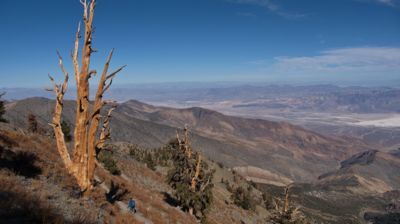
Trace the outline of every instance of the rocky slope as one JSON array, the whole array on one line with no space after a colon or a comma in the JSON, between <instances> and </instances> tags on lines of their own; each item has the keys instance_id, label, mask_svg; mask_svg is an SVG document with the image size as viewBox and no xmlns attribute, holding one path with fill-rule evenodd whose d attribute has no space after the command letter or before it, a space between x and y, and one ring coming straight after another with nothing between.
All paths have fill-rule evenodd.
<instances>
[{"instance_id":1,"label":"rocky slope","mask_svg":"<svg viewBox=\"0 0 400 224\"><path fill-rule=\"evenodd\" d=\"M352 156L342 162L339 168L320 176L319 180L314 183L303 184L297 183L292 184L290 188L292 201L301 205L301 209L318 223L374 223L378 224L385 223L397 223L400 219L400 150L389 152L384 152L373 150L369 150ZM260 184L260 188L267 192L274 192L277 196L284 188L265 184Z\"/></svg>"},{"instance_id":2,"label":"rocky slope","mask_svg":"<svg viewBox=\"0 0 400 224\"><path fill-rule=\"evenodd\" d=\"M346 160L342 161L339 169L320 176L318 184L325 187L332 187L336 188L340 187L344 187L348 190L351 190L356 192L375 193L384 193L388 191L396 190L400 189L400 157L397 152L398 150L390 152L382 152L374 150L370 150L356 154Z\"/></svg>"},{"instance_id":3,"label":"rocky slope","mask_svg":"<svg viewBox=\"0 0 400 224\"><path fill-rule=\"evenodd\" d=\"M126 147L127 143L112 145L119 149L113 152L113 156L120 171L120 175L112 175L101 165L96 169L95 178L97 183L93 189L81 195L73 178L66 172L57 152L53 139L41 134L29 133L24 129L16 126L0 123L0 198L2 202L0 206L0 223L133 223L157 224L170 223L198 223L194 217L182 211L175 205L171 196L173 191L166 183L166 167L159 167L155 170L149 169L146 165L132 157ZM255 210L244 210L233 203L231 196L224 183L220 183L221 178L237 186L251 187L244 179L225 168L219 166L211 161L206 162L216 170L213 182L213 203L207 215L207 223L219 224L232 223L242 224L263 223L270 213L260 203ZM134 198L137 204L138 212L134 215L126 211L126 203L129 198ZM253 188L253 194L260 198L262 193Z\"/></svg>"}]
</instances>

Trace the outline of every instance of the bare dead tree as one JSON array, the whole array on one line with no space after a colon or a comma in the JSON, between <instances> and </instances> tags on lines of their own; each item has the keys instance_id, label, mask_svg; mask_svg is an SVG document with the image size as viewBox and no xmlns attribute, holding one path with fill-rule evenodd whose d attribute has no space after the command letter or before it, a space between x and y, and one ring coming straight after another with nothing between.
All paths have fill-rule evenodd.
<instances>
[{"instance_id":1,"label":"bare dead tree","mask_svg":"<svg viewBox=\"0 0 400 224\"><path fill-rule=\"evenodd\" d=\"M189 130L187 125L185 125L184 128L184 139L185 145L184 143L185 151L185 152L188 158L191 159L192 155L192 148L190 143L189 134Z\"/></svg>"},{"instance_id":2,"label":"bare dead tree","mask_svg":"<svg viewBox=\"0 0 400 224\"><path fill-rule=\"evenodd\" d=\"M288 211L289 207L289 187L286 187L284 191L285 197L284 201L284 205L282 209L282 212L285 213Z\"/></svg>"},{"instance_id":3,"label":"bare dead tree","mask_svg":"<svg viewBox=\"0 0 400 224\"><path fill-rule=\"evenodd\" d=\"M193 150L189 136L189 130L186 124L183 130L184 134L183 139L181 139L178 131L176 131L176 138L178 145L174 163L174 167L171 173L169 184L176 190L175 194L182 205L191 215L195 215L198 218L205 214L206 208L210 205L211 201L212 193L210 193L213 186L212 181L214 170L210 169L200 152Z\"/></svg>"},{"instance_id":4,"label":"bare dead tree","mask_svg":"<svg viewBox=\"0 0 400 224\"><path fill-rule=\"evenodd\" d=\"M112 110L116 107L111 107L105 119L102 119L101 110L107 103L103 98L104 93L109 89L116 74L126 66L122 66L112 73L108 73L109 66L113 53L113 49L110 53L106 61L101 75L92 109L90 111L89 92L89 81L92 76L96 75L97 71L89 69L91 55L94 51L92 47L93 19L96 0L79 0L83 6L84 36L82 49L81 66L78 62L80 33L80 23L75 36L73 55L71 55L74 69L75 80L77 88L76 108L74 134L73 155L72 159L68 152L61 126L61 118L63 107L63 99L67 90L69 75L63 64L62 58L58 52L59 65L64 76L64 81L62 85L55 84L54 78L48 75L53 84L53 89L56 95L56 101L55 110L51 124L55 134L58 149L65 166L71 175L75 177L82 191L85 191L91 187L96 165L96 151L104 145L105 140L110 137L110 132L109 123ZM103 123L100 135L99 130L100 123Z\"/></svg>"},{"instance_id":5,"label":"bare dead tree","mask_svg":"<svg viewBox=\"0 0 400 224\"><path fill-rule=\"evenodd\" d=\"M194 176L192 178L191 183L191 187L193 191L196 190L196 186L198 178L200 173L201 165L202 157L201 159L201 154L198 154L196 163L196 167Z\"/></svg>"}]
</instances>

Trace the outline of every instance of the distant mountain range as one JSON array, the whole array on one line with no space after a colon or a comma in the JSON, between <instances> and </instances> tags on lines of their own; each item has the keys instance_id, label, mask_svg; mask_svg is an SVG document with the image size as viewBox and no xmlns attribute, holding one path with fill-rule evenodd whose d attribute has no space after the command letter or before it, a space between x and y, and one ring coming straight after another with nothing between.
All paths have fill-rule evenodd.
<instances>
[{"instance_id":1,"label":"distant mountain range","mask_svg":"<svg viewBox=\"0 0 400 224\"><path fill-rule=\"evenodd\" d=\"M182 105L189 104L195 102L199 105L205 103L227 101L235 101L234 107L269 108L275 108L305 111L324 112L331 112L375 113L400 112L400 88L390 87L359 87L355 86L347 87L342 87L331 85L298 86L282 85L242 85L238 84L214 85L193 85L182 83L174 83L176 84L164 85L156 84L124 86L114 88L107 94L107 98L114 99L120 102L126 101L134 98L145 102L154 103L169 102ZM53 97L53 93L37 88L1 88L0 92L7 92L6 99L12 100L18 100L33 96L51 98ZM75 92L73 89L67 93L66 98L73 99Z\"/></svg>"},{"instance_id":2,"label":"distant mountain range","mask_svg":"<svg viewBox=\"0 0 400 224\"><path fill-rule=\"evenodd\" d=\"M241 167L250 165L258 167L271 173L276 177L276 182L280 178L292 181L313 181L320 175L334 169L340 161L355 153L370 149L365 143L352 139L344 139L327 137L291 124L283 122L274 122L258 119L249 119L229 116L210 110L196 107L184 109L178 109L163 107L158 107L142 103L138 101L131 100L120 104L114 112L111 124L113 141L122 141L140 145L148 148L162 146L175 136L175 132L186 124L190 127L193 135L193 146L204 152L209 158L223 163L231 167ZM24 127L29 113L36 114L40 122L45 128L50 119L55 101L44 98L29 98L7 104L7 119L21 127ZM71 101L65 101L64 118L69 123L73 123L74 108L75 104Z\"/></svg>"}]
</instances>

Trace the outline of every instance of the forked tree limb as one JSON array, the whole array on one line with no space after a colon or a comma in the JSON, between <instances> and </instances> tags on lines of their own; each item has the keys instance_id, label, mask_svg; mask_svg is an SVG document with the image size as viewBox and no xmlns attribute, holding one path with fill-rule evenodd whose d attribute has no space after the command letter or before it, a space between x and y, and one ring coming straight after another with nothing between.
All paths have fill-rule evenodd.
<instances>
[{"instance_id":1,"label":"forked tree limb","mask_svg":"<svg viewBox=\"0 0 400 224\"><path fill-rule=\"evenodd\" d=\"M112 83L114 76L124 68L127 66L125 65L123 66L122 66L112 73L106 77L106 81L109 80L109 83L105 85L104 89L103 90L101 95L102 95L108 90Z\"/></svg>"},{"instance_id":2,"label":"forked tree limb","mask_svg":"<svg viewBox=\"0 0 400 224\"><path fill-rule=\"evenodd\" d=\"M111 119L113 110L117 107L116 106L115 104L114 106L110 108L105 119L104 120L100 133L100 136L98 141L96 145L97 148L103 149L105 141L109 139L110 139L111 135L110 121Z\"/></svg>"},{"instance_id":3,"label":"forked tree limb","mask_svg":"<svg viewBox=\"0 0 400 224\"><path fill-rule=\"evenodd\" d=\"M69 172L75 175L76 173L76 169L73 165L64 139L64 134L61 127L61 119L63 107L63 98L68 86L68 73L66 72L62 62L61 56L58 53L60 67L65 76L64 81L62 85L57 85L53 77L48 74L49 78L53 84L54 91L56 96L56 104L51 125L54 131L56 139L57 148L64 164Z\"/></svg>"},{"instance_id":4,"label":"forked tree limb","mask_svg":"<svg viewBox=\"0 0 400 224\"><path fill-rule=\"evenodd\" d=\"M65 78L60 91L62 93L63 97L66 92L68 87L68 83L69 75L65 68L63 64L62 58L59 52L57 50L58 59L60 68L63 73L65 77Z\"/></svg>"},{"instance_id":5,"label":"forked tree limb","mask_svg":"<svg viewBox=\"0 0 400 224\"><path fill-rule=\"evenodd\" d=\"M96 70L93 70L89 71L88 75L88 79L92 78L91 77L96 75L97 73L97 71Z\"/></svg>"},{"instance_id":6,"label":"forked tree limb","mask_svg":"<svg viewBox=\"0 0 400 224\"><path fill-rule=\"evenodd\" d=\"M105 63L96 93L93 109L93 111L90 117L90 122L88 134L88 156L89 154L88 163L88 175L90 176L94 175L95 164L96 156L96 148L99 148L99 144L102 147L105 141L109 136L109 129L108 127L111 114L115 107L112 107L109 111L105 120L101 133L103 136L100 135L100 139L98 143L97 133L100 121L101 116L100 114L101 110L104 105L103 96L106 90L110 87L112 79L118 72L122 70L124 66L111 74L113 76L107 75L110 63L114 50L111 51ZM106 83L107 79L111 79L109 84ZM104 124L106 126L104 129Z\"/></svg>"},{"instance_id":7,"label":"forked tree limb","mask_svg":"<svg viewBox=\"0 0 400 224\"><path fill-rule=\"evenodd\" d=\"M84 8L84 12L83 17L85 21L87 18L87 4L86 0L80 0L80 2L83 6Z\"/></svg>"},{"instance_id":8,"label":"forked tree limb","mask_svg":"<svg viewBox=\"0 0 400 224\"><path fill-rule=\"evenodd\" d=\"M206 188L211 182L212 176L209 176L206 182L203 184L202 185L200 188L200 192L203 192Z\"/></svg>"},{"instance_id":9,"label":"forked tree limb","mask_svg":"<svg viewBox=\"0 0 400 224\"><path fill-rule=\"evenodd\" d=\"M277 198L273 198L273 200L276 212L277 211L279 211L279 207L278 200Z\"/></svg>"}]
</instances>

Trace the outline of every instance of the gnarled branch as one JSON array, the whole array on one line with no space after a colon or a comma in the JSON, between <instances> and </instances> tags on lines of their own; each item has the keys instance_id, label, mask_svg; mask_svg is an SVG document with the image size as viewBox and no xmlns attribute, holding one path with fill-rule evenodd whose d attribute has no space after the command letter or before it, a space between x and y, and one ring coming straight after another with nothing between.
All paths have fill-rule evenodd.
<instances>
[{"instance_id":1,"label":"gnarled branch","mask_svg":"<svg viewBox=\"0 0 400 224\"><path fill-rule=\"evenodd\" d=\"M212 176L210 176L206 179L208 180L203 184L202 185L200 188L200 192L203 192L211 182L212 178Z\"/></svg>"},{"instance_id":2,"label":"gnarled branch","mask_svg":"<svg viewBox=\"0 0 400 224\"><path fill-rule=\"evenodd\" d=\"M66 93L68 85L68 81L69 77L68 73L65 68L63 64L62 58L59 52L57 50L57 53L59 61L59 65L65 77L62 87L60 91L62 94L63 96Z\"/></svg>"},{"instance_id":3,"label":"gnarled branch","mask_svg":"<svg viewBox=\"0 0 400 224\"><path fill-rule=\"evenodd\" d=\"M96 147L102 149L106 140L110 139L111 134L110 123L110 118L111 120L113 110L115 110L116 106L117 105L113 105L108 111L107 115L104 120L103 123L100 133L100 137L98 143L97 141Z\"/></svg>"}]
</instances>

